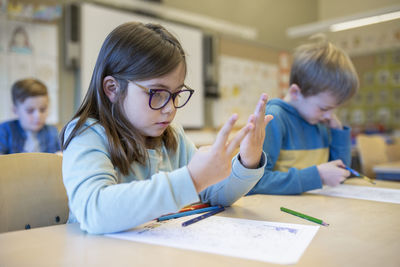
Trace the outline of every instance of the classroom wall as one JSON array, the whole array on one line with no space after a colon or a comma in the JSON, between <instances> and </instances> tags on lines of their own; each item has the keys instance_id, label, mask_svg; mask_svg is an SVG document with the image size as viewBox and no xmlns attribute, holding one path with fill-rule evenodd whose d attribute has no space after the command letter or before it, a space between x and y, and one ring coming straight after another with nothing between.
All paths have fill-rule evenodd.
<instances>
[{"instance_id":1,"label":"classroom wall","mask_svg":"<svg viewBox=\"0 0 400 267\"><path fill-rule=\"evenodd\" d=\"M266 30L267 38L262 43L259 41L252 41L236 38L225 35L216 35L219 41L218 48L218 52L220 56L234 57L235 59L249 61L253 64L262 63L264 64L275 65L280 69L280 62L279 57L282 52L290 52L292 49L285 49L284 46L266 45L269 41L274 39L274 33L278 28L276 27L268 33L268 28L276 26L272 24L263 26ZM80 82L78 77L79 73L75 70L66 68L64 62L63 54L65 50L65 43L63 39L65 26L63 20L57 22L59 40L58 44L58 48L60 55L58 59L59 73L59 124L63 125L70 119L76 109L79 102L76 95L77 87ZM290 11L297 8L298 13L297 16L305 23L312 21L317 17L320 19L328 19L330 15L328 11L331 11L332 16L354 12L364 9L368 10L374 7L378 7L377 1L351 1L350 5L347 1L332 2L330 1L320 0L299 3L294 6L290 7ZM230 9L224 8L225 1L214 3L214 1L205 1L203 5L198 9L193 5L186 1L172 0L165 0L165 4L172 7L176 7L195 12L201 12L205 14L218 16L222 19L221 14L227 19L231 19L239 23L251 14L251 10L258 9L265 4L263 1L256 1L252 8L247 9L243 8L244 13L240 16ZM211 98L206 99L206 121L205 128L219 126L212 121L221 114L215 112L213 108L207 108L214 106L217 101L224 101ZM273 1L264 1L269 3L268 13L275 9L276 24L282 16L280 12L283 6L289 2L284 0L280 5ZM379 5L390 5L396 1L383 0ZM32 2L41 3L41 0L31 1L26 0L21 2ZM287 15L293 14L288 11ZM368 55L374 54L370 51ZM249 5L247 0L245 5ZM360 63L360 67L365 66ZM257 23L253 21L252 25ZM373 64L372 60L369 64ZM306 13L304 9L308 10Z\"/></svg>"},{"instance_id":2,"label":"classroom wall","mask_svg":"<svg viewBox=\"0 0 400 267\"><path fill-rule=\"evenodd\" d=\"M193 1L181 0L163 0L164 4L169 7L179 8L183 10L205 15L254 28L257 32L257 36L256 41L261 42L277 49L284 50L290 50L293 46L293 41L289 41L285 35L286 29L292 26L314 22L318 17L318 0L248 0L202 0L201 5L193 4Z\"/></svg>"},{"instance_id":3,"label":"classroom wall","mask_svg":"<svg viewBox=\"0 0 400 267\"><path fill-rule=\"evenodd\" d=\"M282 49L279 49L262 44L258 42L240 39L231 37L224 36L220 38L219 47L219 54L227 55L236 57L245 58L251 60L277 64L279 59L279 54Z\"/></svg>"}]
</instances>

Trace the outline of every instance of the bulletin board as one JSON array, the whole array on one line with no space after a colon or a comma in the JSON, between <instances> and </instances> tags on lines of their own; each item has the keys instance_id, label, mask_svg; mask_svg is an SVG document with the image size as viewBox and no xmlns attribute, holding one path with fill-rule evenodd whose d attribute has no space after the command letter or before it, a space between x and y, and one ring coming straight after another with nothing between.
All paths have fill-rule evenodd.
<instances>
[{"instance_id":1,"label":"bulletin board","mask_svg":"<svg viewBox=\"0 0 400 267\"><path fill-rule=\"evenodd\" d=\"M213 104L214 126L218 127L222 126L233 113L237 113L239 118L236 124L239 126L245 125L250 114L254 113L256 105L262 93L267 93L270 98L274 98L279 97L278 84L278 68L276 64L270 64L259 61L250 60L242 58L223 55L220 57L219 70L219 85L221 97Z\"/></svg>"},{"instance_id":2,"label":"bulletin board","mask_svg":"<svg viewBox=\"0 0 400 267\"><path fill-rule=\"evenodd\" d=\"M385 131L400 128L400 49L390 49L392 50L383 51L373 54L358 56L354 56L352 59L360 79L360 88L355 97L339 110L339 114L342 120L347 124L352 125L353 128L360 128L361 131Z\"/></svg>"},{"instance_id":3,"label":"bulletin board","mask_svg":"<svg viewBox=\"0 0 400 267\"><path fill-rule=\"evenodd\" d=\"M138 15L134 13L103 6L85 3L81 5L81 53L81 99L85 95L90 81L96 60L102 44L107 35L116 27L123 23L130 21L139 21L145 23L153 22L161 24L174 34L181 43L186 53L187 67L187 74L185 83L196 91L184 109L178 111L175 120L186 128L201 128L204 124L204 106L203 59L203 41L202 43L203 34L199 29Z\"/></svg>"},{"instance_id":4,"label":"bulletin board","mask_svg":"<svg viewBox=\"0 0 400 267\"><path fill-rule=\"evenodd\" d=\"M280 55L282 51L241 40L225 38L221 38L219 46L219 55L218 65L220 98L213 101L212 106L212 123L214 128L220 128L234 112L240 116L235 126L239 127L245 125L250 114L254 113L255 108L261 94L266 92L270 99L283 96L279 81L280 79L279 63Z\"/></svg>"},{"instance_id":5,"label":"bulletin board","mask_svg":"<svg viewBox=\"0 0 400 267\"><path fill-rule=\"evenodd\" d=\"M374 24L367 27L362 27L347 31L336 32L330 35L331 41L350 55L359 76L360 82L360 87L358 93L345 105L339 109L338 113L342 121L346 124L351 126L355 134L359 132L382 132L400 128L400 25L396 19L392 21L385 22L384 27L379 24Z\"/></svg>"},{"instance_id":6,"label":"bulletin board","mask_svg":"<svg viewBox=\"0 0 400 267\"><path fill-rule=\"evenodd\" d=\"M15 115L12 110L11 87L14 82L20 79L31 77L41 80L48 88L50 103L47 123L54 124L58 123L59 119L58 108L58 92L59 88L58 84L58 36L57 25L48 23L30 22L26 22L8 19L5 13L0 13L0 121L12 119Z\"/></svg>"}]
</instances>

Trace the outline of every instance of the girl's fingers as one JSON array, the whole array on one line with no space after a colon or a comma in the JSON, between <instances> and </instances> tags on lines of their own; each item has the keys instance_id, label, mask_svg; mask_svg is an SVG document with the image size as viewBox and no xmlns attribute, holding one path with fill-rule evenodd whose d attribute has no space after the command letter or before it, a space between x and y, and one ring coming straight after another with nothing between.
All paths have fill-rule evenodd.
<instances>
[{"instance_id":1,"label":"girl's fingers","mask_svg":"<svg viewBox=\"0 0 400 267\"><path fill-rule=\"evenodd\" d=\"M253 114L251 114L248 119L248 122L246 123L255 123L255 115Z\"/></svg>"},{"instance_id":2,"label":"girl's fingers","mask_svg":"<svg viewBox=\"0 0 400 267\"><path fill-rule=\"evenodd\" d=\"M258 102L254 113L256 114L260 112L262 112L263 105L266 104L268 98L266 94L264 92L260 97L259 101Z\"/></svg>"},{"instance_id":3,"label":"girl's fingers","mask_svg":"<svg viewBox=\"0 0 400 267\"><path fill-rule=\"evenodd\" d=\"M257 104L256 108L254 113L256 117L258 122L261 123L264 121L265 111L267 100L268 98L266 94L262 94L258 103Z\"/></svg>"},{"instance_id":4,"label":"girl's fingers","mask_svg":"<svg viewBox=\"0 0 400 267\"><path fill-rule=\"evenodd\" d=\"M270 121L274 118L273 115L265 115L264 118L264 128L267 126Z\"/></svg>"},{"instance_id":5,"label":"girl's fingers","mask_svg":"<svg viewBox=\"0 0 400 267\"><path fill-rule=\"evenodd\" d=\"M241 142L248 133L250 130L254 128L254 124L250 123L249 123L241 129L228 144L226 150L227 150L227 154L232 155L239 146Z\"/></svg>"},{"instance_id":6,"label":"girl's fingers","mask_svg":"<svg viewBox=\"0 0 400 267\"><path fill-rule=\"evenodd\" d=\"M234 113L224 125L218 133L215 141L213 147L215 147L217 149L225 149L225 146L228 139L229 135L232 130L233 126L237 120L238 119L238 115Z\"/></svg>"},{"instance_id":7,"label":"girl's fingers","mask_svg":"<svg viewBox=\"0 0 400 267\"><path fill-rule=\"evenodd\" d=\"M256 106L255 113L249 116L248 122L246 126L241 129L229 143L226 149L229 154L232 154L239 146L241 142L248 132L257 127L257 128L264 124L264 129L266 126L273 117L270 115L265 116L265 109L268 97L264 92L261 96L259 101ZM213 146L217 149L225 149L229 136L238 118L238 114L233 114L230 118L224 125L219 132Z\"/></svg>"}]
</instances>

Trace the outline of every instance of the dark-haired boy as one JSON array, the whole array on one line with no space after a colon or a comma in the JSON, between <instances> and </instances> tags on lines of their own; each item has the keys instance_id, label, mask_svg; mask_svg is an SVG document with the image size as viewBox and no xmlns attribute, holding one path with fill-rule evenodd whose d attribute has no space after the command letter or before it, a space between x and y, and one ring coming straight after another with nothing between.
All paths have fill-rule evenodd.
<instances>
[{"instance_id":1,"label":"dark-haired boy","mask_svg":"<svg viewBox=\"0 0 400 267\"><path fill-rule=\"evenodd\" d=\"M29 78L15 82L12 87L12 91L13 109L18 119L7 121L0 124L0 154L6 154L26 152L45 152L52 153L60 151L60 144L56 127L45 124L48 114L49 99L48 95L47 88L43 83L36 79Z\"/></svg>"}]
</instances>

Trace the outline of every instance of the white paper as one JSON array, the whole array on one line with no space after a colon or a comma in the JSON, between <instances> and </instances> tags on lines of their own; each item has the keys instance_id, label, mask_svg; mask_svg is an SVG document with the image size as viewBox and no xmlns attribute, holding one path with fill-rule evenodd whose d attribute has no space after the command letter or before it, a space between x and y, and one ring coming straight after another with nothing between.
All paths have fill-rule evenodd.
<instances>
[{"instance_id":1,"label":"white paper","mask_svg":"<svg viewBox=\"0 0 400 267\"><path fill-rule=\"evenodd\" d=\"M133 229L130 231L106 235L111 237L116 238L153 244L225 255L229 256L280 264L292 264L297 263L303 253L319 229L319 226L302 225L232 218L217 216L213 216L185 227L180 226L183 222L199 215L194 215L181 218L160 222L153 221Z\"/></svg>"},{"instance_id":2,"label":"white paper","mask_svg":"<svg viewBox=\"0 0 400 267\"><path fill-rule=\"evenodd\" d=\"M400 190L396 189L392 189L373 187L362 186L350 185L341 184L341 185L335 187L331 187L325 186L321 189L316 190L308 191L308 193L339 197L359 199L376 201L393 203L400 204Z\"/></svg>"}]
</instances>

